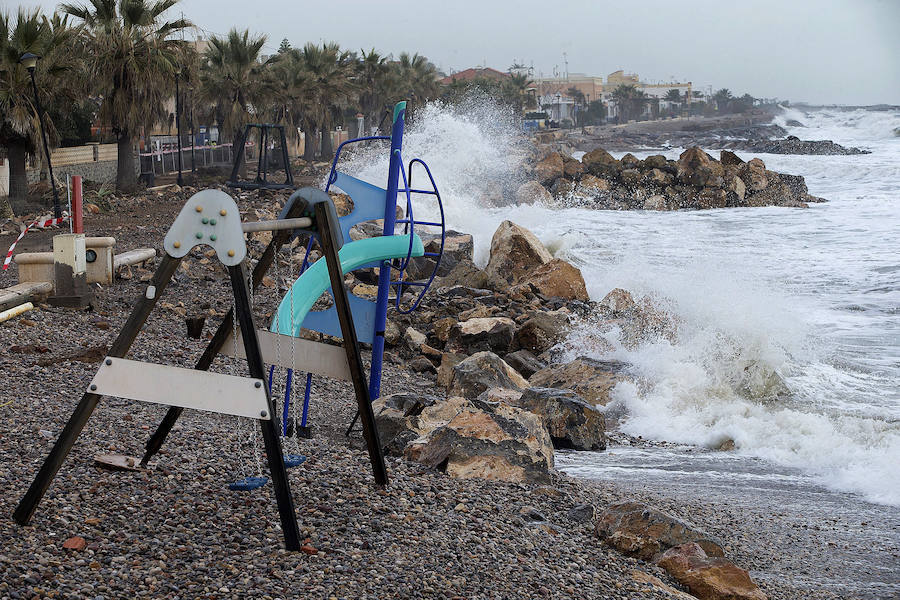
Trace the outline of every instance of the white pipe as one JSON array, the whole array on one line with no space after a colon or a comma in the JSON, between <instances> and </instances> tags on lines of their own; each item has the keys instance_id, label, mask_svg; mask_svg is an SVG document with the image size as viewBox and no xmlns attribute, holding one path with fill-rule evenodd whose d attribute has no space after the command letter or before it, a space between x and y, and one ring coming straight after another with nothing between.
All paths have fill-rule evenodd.
<instances>
[{"instance_id":1,"label":"white pipe","mask_svg":"<svg viewBox=\"0 0 900 600\"><path fill-rule=\"evenodd\" d=\"M312 219L308 217L301 217L299 218L274 220L268 221L242 222L241 224L243 233L266 231L273 231L280 230L309 228L312 224Z\"/></svg>"},{"instance_id":2,"label":"white pipe","mask_svg":"<svg viewBox=\"0 0 900 600\"><path fill-rule=\"evenodd\" d=\"M25 303L17 306L4 311L0 312L0 324L14 317L34 309L34 305L30 302Z\"/></svg>"}]
</instances>

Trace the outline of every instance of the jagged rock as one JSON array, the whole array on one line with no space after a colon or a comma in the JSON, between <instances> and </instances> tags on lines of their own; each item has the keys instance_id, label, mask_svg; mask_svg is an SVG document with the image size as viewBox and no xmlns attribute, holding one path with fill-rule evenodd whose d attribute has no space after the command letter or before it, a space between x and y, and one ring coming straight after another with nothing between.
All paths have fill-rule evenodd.
<instances>
[{"instance_id":1,"label":"jagged rock","mask_svg":"<svg viewBox=\"0 0 900 600\"><path fill-rule=\"evenodd\" d=\"M405 364L406 369L416 373L436 373L436 369L431 361L426 356L419 356L408 360Z\"/></svg>"},{"instance_id":2,"label":"jagged rock","mask_svg":"<svg viewBox=\"0 0 900 600\"><path fill-rule=\"evenodd\" d=\"M508 405L498 404L491 413L473 407L463 409L450 421L409 444L404 454L407 459L435 468L441 469L451 476L461 478L479 478L521 483L532 482L549 483L549 471L553 466L553 450L550 438L538 417L531 413Z\"/></svg>"},{"instance_id":3,"label":"jagged rock","mask_svg":"<svg viewBox=\"0 0 900 600\"><path fill-rule=\"evenodd\" d=\"M498 405L503 404L514 406L519 397L522 395L522 391L503 388L490 388L482 393L471 402L475 407L488 412L492 412Z\"/></svg>"},{"instance_id":4,"label":"jagged rock","mask_svg":"<svg viewBox=\"0 0 900 600\"><path fill-rule=\"evenodd\" d=\"M528 387L528 382L517 372L498 356L491 352L484 351L475 354L461 361L452 368L452 375L449 394L473 399L486 390L494 387L498 387L523 390Z\"/></svg>"},{"instance_id":5,"label":"jagged rock","mask_svg":"<svg viewBox=\"0 0 900 600\"><path fill-rule=\"evenodd\" d=\"M567 517L571 520L580 523L584 523L591 522L594 518L596 513L595 508L592 504L578 504L567 511Z\"/></svg>"},{"instance_id":6,"label":"jagged rock","mask_svg":"<svg viewBox=\"0 0 900 600\"><path fill-rule=\"evenodd\" d=\"M418 353L419 349L426 343L427 339L425 335L411 327L408 327L403 334L403 341L405 346L413 353Z\"/></svg>"},{"instance_id":7,"label":"jagged rock","mask_svg":"<svg viewBox=\"0 0 900 600\"><path fill-rule=\"evenodd\" d=\"M641 174L639 170L635 168L629 168L621 171L620 176L620 180L626 187L633 188L639 184L641 179Z\"/></svg>"},{"instance_id":8,"label":"jagged rock","mask_svg":"<svg viewBox=\"0 0 900 600\"><path fill-rule=\"evenodd\" d=\"M442 355L437 374L437 384L442 387L449 388L453 378L453 370L463 359L467 358L464 354L460 354L451 352L446 352Z\"/></svg>"},{"instance_id":9,"label":"jagged rock","mask_svg":"<svg viewBox=\"0 0 900 600\"><path fill-rule=\"evenodd\" d=\"M534 374L528 381L528 387L547 387L572 390L580 396L591 405L606 405L611 400L610 395L613 388L625 378L619 373L625 366L617 361L599 361L585 357L581 357L565 365L552 365Z\"/></svg>"},{"instance_id":10,"label":"jagged rock","mask_svg":"<svg viewBox=\"0 0 900 600\"><path fill-rule=\"evenodd\" d=\"M564 164L563 157L558 153L552 153L534 166L534 175L536 179L542 183L547 185L551 184L558 179L564 176Z\"/></svg>"},{"instance_id":11,"label":"jagged rock","mask_svg":"<svg viewBox=\"0 0 900 600\"><path fill-rule=\"evenodd\" d=\"M745 162L734 153L727 150L722 150L720 153L720 161L722 165L727 167L732 165L739 166Z\"/></svg>"},{"instance_id":12,"label":"jagged rock","mask_svg":"<svg viewBox=\"0 0 900 600\"><path fill-rule=\"evenodd\" d=\"M621 164L607 152L600 147L585 154L582 158L582 162L587 172L593 175L600 177L614 175L621 169Z\"/></svg>"},{"instance_id":13,"label":"jagged rock","mask_svg":"<svg viewBox=\"0 0 900 600\"><path fill-rule=\"evenodd\" d=\"M462 286L481 289L485 287L488 283L488 276L485 271L479 268L470 260L460 260L447 275L436 279L435 284L435 288L447 288L455 286Z\"/></svg>"},{"instance_id":14,"label":"jagged rock","mask_svg":"<svg viewBox=\"0 0 900 600\"><path fill-rule=\"evenodd\" d=\"M605 308L614 314L623 313L635 306L635 302L630 292L620 288L615 288L606 295L600 303L601 307Z\"/></svg>"},{"instance_id":15,"label":"jagged rock","mask_svg":"<svg viewBox=\"0 0 900 600\"><path fill-rule=\"evenodd\" d=\"M571 199L575 190L575 185L571 180L560 178L551 186L550 191L553 198L557 201L567 201Z\"/></svg>"},{"instance_id":16,"label":"jagged rock","mask_svg":"<svg viewBox=\"0 0 900 600\"><path fill-rule=\"evenodd\" d=\"M513 403L519 407L539 415L551 438L554 448L561 449L592 450L606 449L605 416L595 408L587 403L573 391L548 388L529 388Z\"/></svg>"},{"instance_id":17,"label":"jagged rock","mask_svg":"<svg viewBox=\"0 0 900 600\"><path fill-rule=\"evenodd\" d=\"M531 181L523 184L517 189L515 196L517 204L527 204L529 205L537 203L543 204L547 207L551 203L553 198L549 191L538 181Z\"/></svg>"},{"instance_id":18,"label":"jagged rock","mask_svg":"<svg viewBox=\"0 0 900 600\"><path fill-rule=\"evenodd\" d=\"M588 301L589 297L586 289L586 285L580 270L564 260L555 258L525 273L518 278L517 285L529 285L539 293L547 297L556 297L568 300L575 300Z\"/></svg>"},{"instance_id":19,"label":"jagged rock","mask_svg":"<svg viewBox=\"0 0 900 600\"><path fill-rule=\"evenodd\" d=\"M553 258L536 236L526 229L507 220L502 222L492 237L489 261L485 271L489 279L511 283L542 265L551 261Z\"/></svg>"},{"instance_id":20,"label":"jagged rock","mask_svg":"<svg viewBox=\"0 0 900 600\"><path fill-rule=\"evenodd\" d=\"M647 184L663 187L673 184L674 177L669 173L657 168L654 168L646 171L643 177L643 181Z\"/></svg>"},{"instance_id":21,"label":"jagged rock","mask_svg":"<svg viewBox=\"0 0 900 600\"><path fill-rule=\"evenodd\" d=\"M679 157L677 175L678 181L697 187L720 187L724 181L724 170L721 164L713 159L698 146L694 146L684 151Z\"/></svg>"},{"instance_id":22,"label":"jagged rock","mask_svg":"<svg viewBox=\"0 0 900 600\"><path fill-rule=\"evenodd\" d=\"M608 180L599 178L593 175L588 174L583 176L575 187L574 192L578 196L589 199L595 197L601 193L610 190L610 185Z\"/></svg>"},{"instance_id":23,"label":"jagged rock","mask_svg":"<svg viewBox=\"0 0 900 600\"><path fill-rule=\"evenodd\" d=\"M723 557L724 553L720 542L689 524L671 515L637 502L624 502L610 506L597 517L595 530L599 538L624 553L648 560L674 546L694 542L698 543L711 556Z\"/></svg>"},{"instance_id":24,"label":"jagged rock","mask_svg":"<svg viewBox=\"0 0 900 600\"><path fill-rule=\"evenodd\" d=\"M409 442L448 422L467 406L468 402L464 398L454 397L443 400L431 395L415 393L400 393L378 398L372 404L380 440L387 453L393 455L401 455Z\"/></svg>"},{"instance_id":25,"label":"jagged rock","mask_svg":"<svg viewBox=\"0 0 900 600\"><path fill-rule=\"evenodd\" d=\"M543 311L534 313L516 332L515 339L519 347L539 354L549 349L563 340L569 328L569 314L559 311Z\"/></svg>"},{"instance_id":26,"label":"jagged rock","mask_svg":"<svg viewBox=\"0 0 900 600\"><path fill-rule=\"evenodd\" d=\"M643 207L644 210L653 210L660 211L666 209L666 199L664 195L656 194L651 196L644 200Z\"/></svg>"},{"instance_id":27,"label":"jagged rock","mask_svg":"<svg viewBox=\"0 0 900 600\"><path fill-rule=\"evenodd\" d=\"M667 169L667 160L664 155L650 155L642 161L641 168L644 169L656 169L666 171Z\"/></svg>"},{"instance_id":28,"label":"jagged rock","mask_svg":"<svg viewBox=\"0 0 900 600\"><path fill-rule=\"evenodd\" d=\"M707 187L702 189L696 196L698 208L702 209L723 208L727 205L727 195L726 190L709 187Z\"/></svg>"},{"instance_id":29,"label":"jagged rock","mask_svg":"<svg viewBox=\"0 0 900 600\"><path fill-rule=\"evenodd\" d=\"M739 166L738 175L744 183L747 188L752 192L760 191L766 188L768 183L765 166L762 160L755 158Z\"/></svg>"},{"instance_id":30,"label":"jagged rock","mask_svg":"<svg viewBox=\"0 0 900 600\"><path fill-rule=\"evenodd\" d=\"M443 252L436 276L445 277L461 262L467 261L471 262L473 258L474 242L472 235L450 230L445 235ZM407 266L407 279L416 280L429 278L435 269L436 259L432 257L415 257L410 260ZM420 234L423 240L425 253L437 253L441 251L441 236L436 234Z\"/></svg>"},{"instance_id":31,"label":"jagged rock","mask_svg":"<svg viewBox=\"0 0 900 600\"><path fill-rule=\"evenodd\" d=\"M564 170L564 175L569 178L574 178L580 175L584 172L584 166L580 161L573 158L569 155L563 156Z\"/></svg>"},{"instance_id":32,"label":"jagged rock","mask_svg":"<svg viewBox=\"0 0 900 600\"><path fill-rule=\"evenodd\" d=\"M440 342L446 342L449 338L450 330L458 321L452 317L446 317L438 320L433 323L433 334Z\"/></svg>"},{"instance_id":33,"label":"jagged rock","mask_svg":"<svg viewBox=\"0 0 900 600\"><path fill-rule=\"evenodd\" d=\"M533 353L526 349L520 349L505 356L503 360L524 377L528 378L536 372L547 367L546 363L537 358Z\"/></svg>"},{"instance_id":34,"label":"jagged rock","mask_svg":"<svg viewBox=\"0 0 900 600\"><path fill-rule=\"evenodd\" d=\"M744 201L746 194L746 186L741 178L735 175L726 180L726 189L729 194L733 195L735 202L733 205L740 205Z\"/></svg>"},{"instance_id":35,"label":"jagged rock","mask_svg":"<svg viewBox=\"0 0 900 600\"><path fill-rule=\"evenodd\" d=\"M692 595L702 600L766 600L767 597L752 580L747 571L720 557L710 558L698 543L686 543L669 549L658 559L657 564L664 569L676 580L690 591Z\"/></svg>"},{"instance_id":36,"label":"jagged rock","mask_svg":"<svg viewBox=\"0 0 900 600\"><path fill-rule=\"evenodd\" d=\"M458 323L451 328L447 346L448 350L470 354L483 351L506 353L512 343L516 327L515 321L507 317L481 317L471 319Z\"/></svg>"},{"instance_id":37,"label":"jagged rock","mask_svg":"<svg viewBox=\"0 0 900 600\"><path fill-rule=\"evenodd\" d=\"M640 166L642 161L632 154L627 152L619 161L624 169L636 169Z\"/></svg>"}]
</instances>

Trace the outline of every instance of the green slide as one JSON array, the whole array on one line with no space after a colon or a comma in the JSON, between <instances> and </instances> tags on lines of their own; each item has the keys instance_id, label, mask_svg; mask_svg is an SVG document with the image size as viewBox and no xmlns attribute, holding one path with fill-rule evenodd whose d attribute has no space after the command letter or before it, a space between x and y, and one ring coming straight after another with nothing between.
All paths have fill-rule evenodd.
<instances>
[{"instance_id":1,"label":"green slide","mask_svg":"<svg viewBox=\"0 0 900 600\"><path fill-rule=\"evenodd\" d=\"M330 282L325 259L321 258L309 267L292 285L291 289L287 292L279 306L271 328L272 332L296 336L305 317L316 301L330 286ZM366 264L383 260L406 257L408 253L413 257L420 257L424 255L424 246L418 235L413 235L412 252L410 252L410 235L394 235L373 237L347 243L338 251L342 270L345 274ZM292 322L295 330L291 331Z\"/></svg>"}]
</instances>

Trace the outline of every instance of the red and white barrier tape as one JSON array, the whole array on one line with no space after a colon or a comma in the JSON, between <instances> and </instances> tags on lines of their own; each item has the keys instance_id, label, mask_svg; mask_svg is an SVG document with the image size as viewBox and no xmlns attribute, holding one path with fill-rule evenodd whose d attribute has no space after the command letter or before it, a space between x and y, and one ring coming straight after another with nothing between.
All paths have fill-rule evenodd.
<instances>
[{"instance_id":1,"label":"red and white barrier tape","mask_svg":"<svg viewBox=\"0 0 900 600\"><path fill-rule=\"evenodd\" d=\"M52 225L56 225L70 218L68 214L64 212L62 217L58 218L51 218L43 220L38 220L31 223L25 228L9 248L8 252L3 264L2 270L7 270L12 260L14 250L17 244L31 228L36 227L44 228Z\"/></svg>"}]
</instances>

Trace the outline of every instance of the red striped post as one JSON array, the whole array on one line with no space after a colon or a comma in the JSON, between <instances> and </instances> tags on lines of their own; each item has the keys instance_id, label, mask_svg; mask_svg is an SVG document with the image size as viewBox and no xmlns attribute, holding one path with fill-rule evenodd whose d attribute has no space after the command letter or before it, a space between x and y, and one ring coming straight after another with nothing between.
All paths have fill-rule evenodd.
<instances>
[{"instance_id":1,"label":"red striped post","mask_svg":"<svg viewBox=\"0 0 900 600\"><path fill-rule=\"evenodd\" d=\"M83 218L82 177L74 174L71 179L72 189L72 205L73 233L84 233Z\"/></svg>"}]
</instances>

